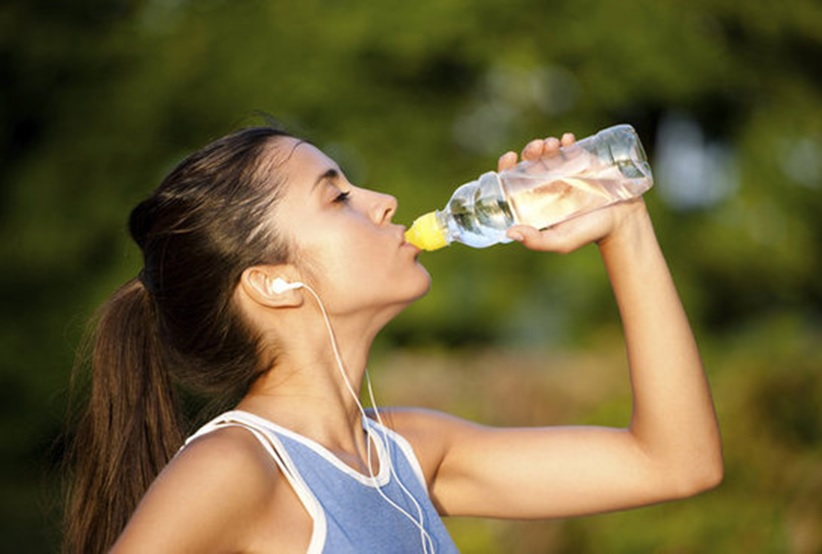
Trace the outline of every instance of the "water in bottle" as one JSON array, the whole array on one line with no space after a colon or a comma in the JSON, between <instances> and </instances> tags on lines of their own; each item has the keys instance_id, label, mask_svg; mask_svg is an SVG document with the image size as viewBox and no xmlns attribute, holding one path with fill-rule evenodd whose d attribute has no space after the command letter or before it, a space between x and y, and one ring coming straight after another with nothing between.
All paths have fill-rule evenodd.
<instances>
[{"instance_id":1,"label":"water in bottle","mask_svg":"<svg viewBox=\"0 0 822 554\"><path fill-rule=\"evenodd\" d=\"M510 241L504 233L514 224L524 224L543 229L588 212L641 195L653 185L653 178L644 150L634 129L628 125L620 125L603 130L592 136L560 149L558 153L532 161L523 161L513 168L500 172L487 172L474 181L464 184L455 191L445 208L420 216L406 233L406 240L425 250L435 250L456 241L477 248Z\"/></svg>"}]
</instances>

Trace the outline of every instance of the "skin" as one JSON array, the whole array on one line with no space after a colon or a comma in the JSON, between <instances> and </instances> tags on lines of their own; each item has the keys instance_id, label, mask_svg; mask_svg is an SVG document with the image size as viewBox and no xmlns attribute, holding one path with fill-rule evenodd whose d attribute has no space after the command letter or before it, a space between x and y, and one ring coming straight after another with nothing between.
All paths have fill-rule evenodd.
<instances>
[{"instance_id":1,"label":"skin","mask_svg":"<svg viewBox=\"0 0 822 554\"><path fill-rule=\"evenodd\" d=\"M628 428L572 427L490 428L441 413L416 409L384 410L386 423L408 439L420 461L434 504L442 514L510 518L558 518L622 509L690 496L718 485L722 477L722 456L717 421L698 350L641 198L580 217L542 232L524 225L510 229L508 235L532 251L566 253L592 243L598 248L611 281L624 326L633 396L633 415ZM276 369L261 376L238 406L320 443L353 468L368 475L367 452L358 409L340 374L317 303L304 288L273 295L268 285L276 277L307 283L320 296L330 316L346 372L358 395L372 341L383 325L429 289L431 279L417 260L418 250L403 240L404 228L391 222L397 205L393 197L353 186L330 158L309 144L300 143L287 163L288 189L276 213L277 225L292 237L299 251L300 265L259 266L245 270L235 298L279 354ZM239 428L226 428L197 439L176 457L152 485L114 549L118 552L306 552L312 521L278 468L251 434ZM573 143L573 134L529 142L521 153L522 160L555 155L560 146ZM510 151L499 158L499 170L514 166L520 157Z\"/></svg>"}]
</instances>

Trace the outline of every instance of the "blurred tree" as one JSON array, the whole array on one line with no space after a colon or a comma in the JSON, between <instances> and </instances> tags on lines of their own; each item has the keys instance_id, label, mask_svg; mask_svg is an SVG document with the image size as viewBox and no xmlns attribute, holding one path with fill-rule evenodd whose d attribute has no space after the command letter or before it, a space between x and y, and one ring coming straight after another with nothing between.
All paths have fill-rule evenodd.
<instances>
[{"instance_id":1,"label":"blurred tree","mask_svg":"<svg viewBox=\"0 0 822 554\"><path fill-rule=\"evenodd\" d=\"M817 333L822 313L819 244L822 237L822 65L822 8L815 0L787 0L779 4L725 0L608 2L603 0L518 0L337 1L7 0L0 7L0 230L2 316L0 320L0 453L3 496L1 533L17 552L48 550L52 534L38 515L37 475L60 455L49 446L60 429L68 367L85 317L112 289L139 269L139 254L123 234L127 211L186 153L214 137L254 121L255 110L266 111L333 154L355 181L396 194L400 201L400 222L444 203L455 186L492 167L501 151L520 148L529 138L572 130L580 137L617 122L631 122L642 135L657 173L657 187L647 196L664 246L699 332L725 337L789 313ZM528 345L584 339L615 321L612 301L593 248L568 257L535 258L514 245L478 251L458 246L422 258L436 280L431 294L388 328L384 343L470 345L484 342ZM787 394L806 386L801 379L786 384ZM809 432L786 416L800 438ZM53 497L53 481L45 482L47 499Z\"/></svg>"}]
</instances>

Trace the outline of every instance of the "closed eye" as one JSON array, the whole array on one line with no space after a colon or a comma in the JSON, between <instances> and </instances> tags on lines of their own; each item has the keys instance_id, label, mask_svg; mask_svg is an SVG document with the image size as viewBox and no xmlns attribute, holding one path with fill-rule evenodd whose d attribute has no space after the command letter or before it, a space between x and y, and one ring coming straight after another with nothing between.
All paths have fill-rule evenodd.
<instances>
[{"instance_id":1,"label":"closed eye","mask_svg":"<svg viewBox=\"0 0 822 554\"><path fill-rule=\"evenodd\" d=\"M350 191L342 191L334 198L333 202L336 203L347 203L350 199L351 194Z\"/></svg>"}]
</instances>

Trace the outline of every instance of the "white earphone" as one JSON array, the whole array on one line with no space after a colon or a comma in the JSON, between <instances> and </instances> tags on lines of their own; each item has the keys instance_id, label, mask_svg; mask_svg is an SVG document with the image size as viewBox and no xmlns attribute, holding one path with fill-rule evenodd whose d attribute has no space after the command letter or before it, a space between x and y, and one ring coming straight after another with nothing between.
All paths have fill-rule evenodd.
<instances>
[{"instance_id":1,"label":"white earphone","mask_svg":"<svg viewBox=\"0 0 822 554\"><path fill-rule=\"evenodd\" d=\"M282 278L278 277L268 284L269 291L276 294L281 294L287 291L301 288L305 286L305 284L300 282L295 282L291 283Z\"/></svg>"},{"instance_id":2,"label":"white earphone","mask_svg":"<svg viewBox=\"0 0 822 554\"><path fill-rule=\"evenodd\" d=\"M417 514L416 517L401 507L384 493L379 486L375 488L387 503L411 521L419 530L424 554L435 552L431 537L425 527L424 515L421 507L413 495L402 482L396 472L391 460L390 447L390 441L388 437L374 397L367 369L365 374L372 405L378 422L382 427L382 438L387 452L386 461L390 472L396 480L404 495L408 497L413 505ZM267 287L270 293L281 294L287 291L304 288L315 298L322 314L329 336L334 355L343 380L363 417L363 422L368 417L348 378L327 312L318 294L309 286L299 281L289 282L283 278L279 277L267 283ZM376 479L372 469L370 439L369 436L368 459L368 467L371 478Z\"/></svg>"}]
</instances>

